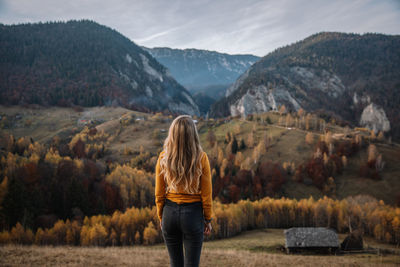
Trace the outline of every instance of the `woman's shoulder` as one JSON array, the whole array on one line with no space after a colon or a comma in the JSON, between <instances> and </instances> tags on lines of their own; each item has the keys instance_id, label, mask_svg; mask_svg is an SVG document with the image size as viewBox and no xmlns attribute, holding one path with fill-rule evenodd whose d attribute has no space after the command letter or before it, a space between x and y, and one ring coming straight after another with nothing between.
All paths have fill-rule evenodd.
<instances>
[{"instance_id":1,"label":"woman's shoulder","mask_svg":"<svg viewBox=\"0 0 400 267\"><path fill-rule=\"evenodd\" d=\"M164 150L160 152L158 156L158 160L162 159L165 155L165 151Z\"/></svg>"},{"instance_id":2,"label":"woman's shoulder","mask_svg":"<svg viewBox=\"0 0 400 267\"><path fill-rule=\"evenodd\" d=\"M202 161L208 160L208 157L206 152L204 151L203 150L201 156L200 156Z\"/></svg>"}]
</instances>

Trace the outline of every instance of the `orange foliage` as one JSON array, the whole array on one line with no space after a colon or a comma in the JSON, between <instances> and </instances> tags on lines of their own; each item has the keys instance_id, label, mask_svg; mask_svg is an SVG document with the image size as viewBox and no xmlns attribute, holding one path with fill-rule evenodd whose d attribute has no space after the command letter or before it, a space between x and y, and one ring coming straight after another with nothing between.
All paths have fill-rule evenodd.
<instances>
[{"instance_id":1,"label":"orange foliage","mask_svg":"<svg viewBox=\"0 0 400 267\"><path fill-rule=\"evenodd\" d=\"M312 198L298 200L285 198L276 199L268 197L256 201L240 200L235 204L223 204L214 200L214 215L212 235L210 239L231 237L245 230L259 228L322 227L331 227L342 233L348 232L350 228L355 229L361 229L364 233L384 242L396 244L400 244L400 208L395 208L368 196L358 196L340 200L336 200L326 197L316 200ZM116 211L112 216L102 215L86 217L82 225L75 222L59 221L50 229L38 229L35 236L29 229L25 229L18 223L10 232L4 231L0 233L0 244L9 243L21 244L56 245L69 244L89 246L147 244L153 244L162 241L161 233L156 215L155 207L138 209L134 208L128 209L123 213Z\"/></svg>"}]
</instances>

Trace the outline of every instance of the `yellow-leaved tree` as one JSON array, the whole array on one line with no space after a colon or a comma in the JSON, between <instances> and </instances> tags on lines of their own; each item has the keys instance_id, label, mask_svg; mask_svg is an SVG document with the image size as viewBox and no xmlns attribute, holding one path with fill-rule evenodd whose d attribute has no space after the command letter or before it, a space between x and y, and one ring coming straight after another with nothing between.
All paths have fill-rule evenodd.
<instances>
[{"instance_id":1,"label":"yellow-leaved tree","mask_svg":"<svg viewBox=\"0 0 400 267\"><path fill-rule=\"evenodd\" d=\"M125 209L132 206L140 207L144 207L149 206L153 204L154 194L154 186L152 182L153 178L152 174L144 171L133 168L128 165L118 165L111 173L106 176L106 181L111 184L115 186L119 187L121 196Z\"/></svg>"},{"instance_id":2,"label":"yellow-leaved tree","mask_svg":"<svg viewBox=\"0 0 400 267\"><path fill-rule=\"evenodd\" d=\"M143 243L147 245L149 245L154 244L157 240L159 236L159 232L156 230L152 221L150 221L147 226L144 230L143 235Z\"/></svg>"}]
</instances>

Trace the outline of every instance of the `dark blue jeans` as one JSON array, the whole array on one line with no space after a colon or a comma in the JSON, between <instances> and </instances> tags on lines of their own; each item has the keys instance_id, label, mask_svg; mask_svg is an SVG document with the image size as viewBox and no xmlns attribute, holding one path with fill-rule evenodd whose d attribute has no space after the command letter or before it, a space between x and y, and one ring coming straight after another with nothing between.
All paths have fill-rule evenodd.
<instances>
[{"instance_id":1,"label":"dark blue jeans","mask_svg":"<svg viewBox=\"0 0 400 267\"><path fill-rule=\"evenodd\" d=\"M168 250L171 266L175 267L182 266L199 266L200 257L203 240L204 222L202 202L186 203L178 204L167 199L163 208L162 221L162 232L164 240Z\"/></svg>"}]
</instances>

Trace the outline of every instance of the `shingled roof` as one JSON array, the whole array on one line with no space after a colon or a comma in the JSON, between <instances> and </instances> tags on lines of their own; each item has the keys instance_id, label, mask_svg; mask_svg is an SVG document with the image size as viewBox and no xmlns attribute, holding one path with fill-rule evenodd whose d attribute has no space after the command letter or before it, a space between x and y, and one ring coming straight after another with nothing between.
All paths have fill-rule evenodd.
<instances>
[{"instance_id":1,"label":"shingled roof","mask_svg":"<svg viewBox=\"0 0 400 267\"><path fill-rule=\"evenodd\" d=\"M339 241L338 236L335 230L323 227L294 227L284 231L285 237L285 244L286 248L296 248L319 247L326 247L335 248L339 247Z\"/></svg>"}]
</instances>

